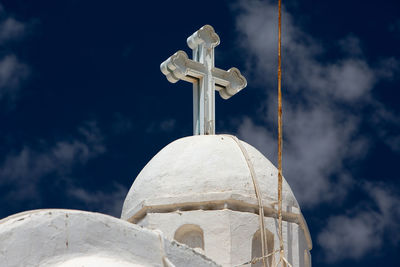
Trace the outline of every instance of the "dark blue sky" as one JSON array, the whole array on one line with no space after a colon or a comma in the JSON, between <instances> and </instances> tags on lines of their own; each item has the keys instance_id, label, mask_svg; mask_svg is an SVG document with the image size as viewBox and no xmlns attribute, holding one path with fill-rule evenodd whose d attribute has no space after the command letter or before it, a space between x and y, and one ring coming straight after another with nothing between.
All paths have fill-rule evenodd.
<instances>
[{"instance_id":1,"label":"dark blue sky","mask_svg":"<svg viewBox=\"0 0 400 267\"><path fill-rule=\"evenodd\" d=\"M118 216L125 196L136 176L148 161L162 148L173 140L192 134L192 92L190 83L170 84L159 70L159 64L179 49L190 52L185 39L204 24L212 25L222 41L216 49L216 66L225 69L236 66L248 79L248 87L227 101L216 95L216 132L235 134L264 153L272 162L276 162L276 117L277 1L137 1L1 1L0 26L0 218L25 210L43 208L70 208L104 212ZM284 108L284 173L301 205L314 242L312 253L314 266L376 266L383 263L387 266L397 266L396 261L400 237L399 181L397 167L400 161L399 77L400 61L400 7L399 1L287 0L284 4L284 63L283 86Z\"/></svg>"}]
</instances>

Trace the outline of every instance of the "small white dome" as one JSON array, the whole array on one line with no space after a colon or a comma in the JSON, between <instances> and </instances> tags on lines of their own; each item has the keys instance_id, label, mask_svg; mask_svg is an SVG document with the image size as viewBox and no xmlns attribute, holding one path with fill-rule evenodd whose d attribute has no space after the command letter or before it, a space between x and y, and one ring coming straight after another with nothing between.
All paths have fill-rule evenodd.
<instances>
[{"instance_id":1,"label":"small white dome","mask_svg":"<svg viewBox=\"0 0 400 267\"><path fill-rule=\"evenodd\" d=\"M124 202L121 218L134 222L144 217L149 210L157 211L195 209L196 207L202 209L220 209L214 205L239 210L248 209L252 207L253 211L257 211L257 203L254 186L246 160L239 146L232 137L225 135L199 135L179 139L171 143L161 150L143 169L135 180ZM268 213L268 208L272 209L277 200L277 168L256 149L247 143L240 141L247 151L253 165L260 188L264 206ZM285 178L283 184L283 209L295 213L301 213L296 199Z\"/></svg>"},{"instance_id":2,"label":"small white dome","mask_svg":"<svg viewBox=\"0 0 400 267\"><path fill-rule=\"evenodd\" d=\"M158 231L151 231L117 218L98 213L70 210L48 209L30 211L16 214L0 220L0 238L2 246L0 256L0 266L5 267L33 266L50 267L71 267L75 266L98 267L110 266L116 267L165 266L166 261L170 262L175 266L201 266L214 267L218 265L200 253L167 239Z\"/></svg>"}]
</instances>

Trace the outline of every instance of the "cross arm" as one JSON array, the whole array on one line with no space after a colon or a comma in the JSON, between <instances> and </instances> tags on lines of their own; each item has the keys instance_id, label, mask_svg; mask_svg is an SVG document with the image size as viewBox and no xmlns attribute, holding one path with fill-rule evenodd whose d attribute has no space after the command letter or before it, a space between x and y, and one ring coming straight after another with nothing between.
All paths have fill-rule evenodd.
<instances>
[{"instance_id":1,"label":"cross arm","mask_svg":"<svg viewBox=\"0 0 400 267\"><path fill-rule=\"evenodd\" d=\"M160 66L161 71L171 83L175 83L180 80L184 80L193 83L195 83L205 75L207 70L204 64L191 60L184 51L179 51L163 62ZM247 82L245 78L237 68L232 68L227 71L214 67L211 71L216 86L215 88L223 99L228 99L247 86Z\"/></svg>"},{"instance_id":2,"label":"cross arm","mask_svg":"<svg viewBox=\"0 0 400 267\"><path fill-rule=\"evenodd\" d=\"M216 88L215 88L223 99L228 99L234 95L247 86L247 81L238 69L233 67L227 71L217 68L212 68L212 74L215 80Z\"/></svg>"},{"instance_id":3,"label":"cross arm","mask_svg":"<svg viewBox=\"0 0 400 267\"><path fill-rule=\"evenodd\" d=\"M178 51L173 55L163 62L160 66L161 71L171 83L175 83L180 80L184 80L192 83L196 82L205 75L206 70L204 65L198 62L192 60L188 58L187 54L183 51Z\"/></svg>"}]
</instances>

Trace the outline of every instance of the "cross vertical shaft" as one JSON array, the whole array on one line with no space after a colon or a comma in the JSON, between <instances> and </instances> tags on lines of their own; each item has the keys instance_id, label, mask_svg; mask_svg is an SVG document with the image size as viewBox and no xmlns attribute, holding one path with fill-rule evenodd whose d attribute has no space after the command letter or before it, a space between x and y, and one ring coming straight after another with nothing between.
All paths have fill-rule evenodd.
<instances>
[{"instance_id":1,"label":"cross vertical shaft","mask_svg":"<svg viewBox=\"0 0 400 267\"><path fill-rule=\"evenodd\" d=\"M195 135L205 135L215 134L215 83L212 74L212 70L214 67L214 49L206 47L204 44L198 44L193 50L193 60L197 62L202 63L205 67L205 75L195 83L193 83L193 112L194 126L193 131Z\"/></svg>"},{"instance_id":2,"label":"cross vertical shaft","mask_svg":"<svg viewBox=\"0 0 400 267\"><path fill-rule=\"evenodd\" d=\"M194 126L193 131L195 135L201 134L199 135L207 134L205 135L215 134L215 83L212 72L214 68L214 49L220 42L219 38L212 27L208 25L206 25L190 36L187 40L188 46L193 50L193 61L201 63L204 67L204 73L193 86L193 108Z\"/></svg>"},{"instance_id":3,"label":"cross vertical shaft","mask_svg":"<svg viewBox=\"0 0 400 267\"><path fill-rule=\"evenodd\" d=\"M193 134L195 135L199 135L204 134L204 122L200 122L200 117L204 117L204 109L200 110L201 105L202 106L204 107L204 91L201 90L200 82L201 84L201 79L197 79L197 81L193 82ZM193 49L193 52L192 57L194 61L199 62L200 62L200 50L199 45Z\"/></svg>"}]
</instances>

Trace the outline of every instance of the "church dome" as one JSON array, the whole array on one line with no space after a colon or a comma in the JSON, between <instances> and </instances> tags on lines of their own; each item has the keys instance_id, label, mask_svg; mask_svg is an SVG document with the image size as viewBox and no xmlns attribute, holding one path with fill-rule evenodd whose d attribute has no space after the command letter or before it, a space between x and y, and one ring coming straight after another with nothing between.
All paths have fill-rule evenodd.
<instances>
[{"instance_id":1,"label":"church dome","mask_svg":"<svg viewBox=\"0 0 400 267\"><path fill-rule=\"evenodd\" d=\"M192 210L196 209L215 210L226 208L239 211L258 212L257 201L249 167L246 162L246 158L233 137L226 135L198 135L178 139L165 147L151 159L136 178L124 202L121 218L133 222L139 221L149 212L167 212L179 210ZM277 168L254 147L240 140L246 150L253 166L262 196L265 213L274 213L277 201ZM283 210L289 211L293 213L301 214L298 203L288 183L283 178Z\"/></svg>"},{"instance_id":2,"label":"church dome","mask_svg":"<svg viewBox=\"0 0 400 267\"><path fill-rule=\"evenodd\" d=\"M158 267L167 266L166 262L171 264L170 266L193 266L214 267L219 266L202 254L168 239L159 231L153 231L104 214L74 210L52 209L44 209L19 213L0 220L0 237L1 243L0 266L5 267L35 266L46 267L74 267L78 266L93 267L140 267L151 266Z\"/></svg>"}]
</instances>

